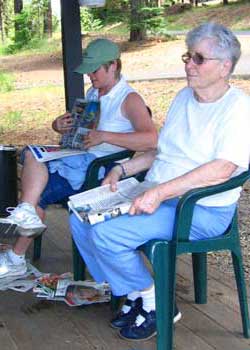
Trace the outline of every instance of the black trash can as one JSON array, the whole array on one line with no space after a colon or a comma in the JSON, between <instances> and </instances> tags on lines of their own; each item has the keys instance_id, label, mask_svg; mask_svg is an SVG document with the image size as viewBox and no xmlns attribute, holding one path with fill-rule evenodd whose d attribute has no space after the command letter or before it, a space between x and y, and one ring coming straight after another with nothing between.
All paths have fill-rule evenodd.
<instances>
[{"instance_id":1,"label":"black trash can","mask_svg":"<svg viewBox=\"0 0 250 350\"><path fill-rule=\"evenodd\" d=\"M6 207L16 207L18 200L17 177L17 151L15 147L0 146L0 217L9 215L6 211Z\"/></svg>"}]
</instances>

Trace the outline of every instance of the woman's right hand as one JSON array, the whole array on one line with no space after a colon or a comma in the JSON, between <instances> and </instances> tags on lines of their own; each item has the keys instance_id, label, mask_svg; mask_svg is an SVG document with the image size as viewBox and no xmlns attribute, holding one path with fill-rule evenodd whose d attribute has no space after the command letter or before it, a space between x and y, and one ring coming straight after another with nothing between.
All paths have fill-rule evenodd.
<instances>
[{"instance_id":1,"label":"woman's right hand","mask_svg":"<svg viewBox=\"0 0 250 350\"><path fill-rule=\"evenodd\" d=\"M54 130L62 134L63 134L70 131L73 125L73 119L70 112L66 112L66 113L56 118L53 123L52 126Z\"/></svg>"},{"instance_id":2,"label":"woman's right hand","mask_svg":"<svg viewBox=\"0 0 250 350\"><path fill-rule=\"evenodd\" d=\"M114 192L117 191L117 183L120 179L122 176L122 170L120 166L118 165L114 167L111 170L102 182L102 185L106 185L109 184L110 186L110 190Z\"/></svg>"}]
</instances>

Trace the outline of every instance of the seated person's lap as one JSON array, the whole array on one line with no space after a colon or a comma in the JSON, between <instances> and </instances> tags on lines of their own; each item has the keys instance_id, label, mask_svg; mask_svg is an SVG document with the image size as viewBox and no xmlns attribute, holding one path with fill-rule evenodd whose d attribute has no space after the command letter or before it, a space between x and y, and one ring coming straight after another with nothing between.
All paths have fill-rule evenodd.
<instances>
[{"instance_id":1,"label":"seated person's lap","mask_svg":"<svg viewBox=\"0 0 250 350\"><path fill-rule=\"evenodd\" d=\"M76 194L82 191L82 189L74 190L66 179L62 177L57 173L59 172L52 173L54 174L49 173L49 177L48 182L42 194L40 199L39 206L43 209L45 209L48 205L62 202L63 200L67 200L68 197L72 195Z\"/></svg>"}]
</instances>

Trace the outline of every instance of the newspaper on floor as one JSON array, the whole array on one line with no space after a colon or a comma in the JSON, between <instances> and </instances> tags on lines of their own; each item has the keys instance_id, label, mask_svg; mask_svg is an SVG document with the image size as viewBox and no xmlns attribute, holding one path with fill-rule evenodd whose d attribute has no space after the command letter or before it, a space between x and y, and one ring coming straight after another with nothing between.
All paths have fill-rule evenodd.
<instances>
[{"instance_id":1,"label":"newspaper on floor","mask_svg":"<svg viewBox=\"0 0 250 350\"><path fill-rule=\"evenodd\" d=\"M74 212L77 217L82 221L86 221L92 225L101 222L111 219L120 215L128 213L129 209L134 198L156 185L156 183L147 181L140 182L132 177L118 182L116 192L112 192L110 189L110 185L106 185L95 188L69 197L68 205L70 210Z\"/></svg>"},{"instance_id":2,"label":"newspaper on floor","mask_svg":"<svg viewBox=\"0 0 250 350\"><path fill-rule=\"evenodd\" d=\"M22 275L17 277L17 276L6 277L0 278L0 290L3 291L9 289L20 292L26 292L30 290L35 286L37 285L38 281L38 280L43 274L41 272L28 262L27 263L27 271L26 273Z\"/></svg>"},{"instance_id":3,"label":"newspaper on floor","mask_svg":"<svg viewBox=\"0 0 250 350\"><path fill-rule=\"evenodd\" d=\"M73 274L53 275L48 274L40 278L37 285L33 288L33 292L36 293L38 298L43 298L47 300L57 301L61 301L65 302L68 306L78 306L91 304L96 303L109 302L111 298L111 292L108 283L101 283L99 284L93 281L74 281L72 275Z\"/></svg>"}]
</instances>

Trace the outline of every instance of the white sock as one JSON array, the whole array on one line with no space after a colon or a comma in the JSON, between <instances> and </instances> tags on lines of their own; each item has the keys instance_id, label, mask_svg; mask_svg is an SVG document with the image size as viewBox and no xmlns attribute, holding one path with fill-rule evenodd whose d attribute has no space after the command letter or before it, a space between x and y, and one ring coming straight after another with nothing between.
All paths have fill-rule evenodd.
<instances>
[{"instance_id":1,"label":"white sock","mask_svg":"<svg viewBox=\"0 0 250 350\"><path fill-rule=\"evenodd\" d=\"M8 251L8 255L10 259L13 263L14 265L18 265L23 263L25 261L25 257L24 253L23 255L17 255L12 249Z\"/></svg>"},{"instance_id":2,"label":"white sock","mask_svg":"<svg viewBox=\"0 0 250 350\"><path fill-rule=\"evenodd\" d=\"M140 292L138 291L134 291L132 292L127 295L127 299L134 301L135 300L139 297L140 297ZM126 314L127 313L130 311L131 307L127 305L123 305L121 311L122 309L122 312Z\"/></svg>"},{"instance_id":3,"label":"white sock","mask_svg":"<svg viewBox=\"0 0 250 350\"><path fill-rule=\"evenodd\" d=\"M143 309L148 312L149 312L156 309L155 302L155 289L154 284L153 284L150 289L146 290L140 292L142 299L143 305Z\"/></svg>"}]
</instances>

